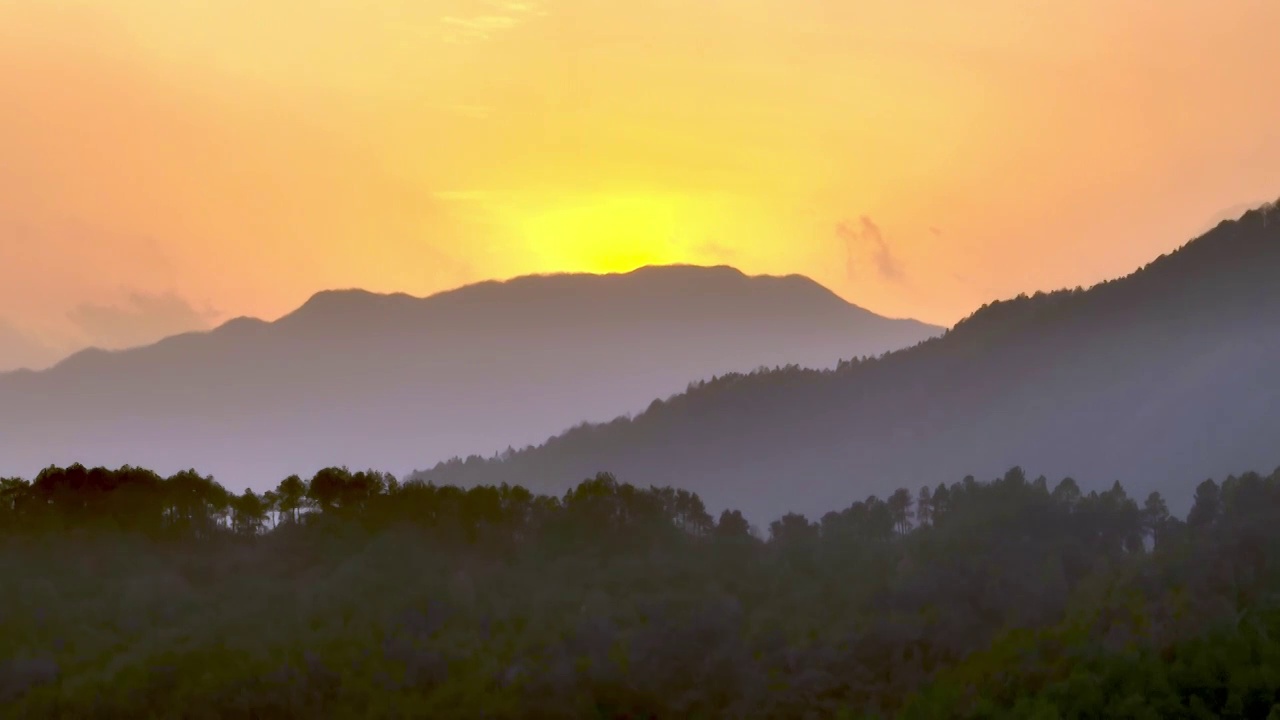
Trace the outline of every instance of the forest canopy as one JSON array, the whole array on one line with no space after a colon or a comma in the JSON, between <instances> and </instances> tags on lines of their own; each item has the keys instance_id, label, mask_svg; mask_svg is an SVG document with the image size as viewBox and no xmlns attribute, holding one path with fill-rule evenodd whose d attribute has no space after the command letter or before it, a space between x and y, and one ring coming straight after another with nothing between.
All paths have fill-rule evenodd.
<instances>
[{"instance_id":1,"label":"forest canopy","mask_svg":"<svg viewBox=\"0 0 1280 720\"><path fill-rule=\"evenodd\" d=\"M87 468L76 465L0 482L0 703L17 717L1125 717L1280 717L1280 527L1280 471L1203 481L1185 518L1173 517L1159 493L1131 499L1121 484L1087 493L1070 477L1053 483L1014 468L993 481L961 480L859 500L815 519L789 513L757 531L734 509L712 516L696 494L668 487L638 488L603 473L558 497L535 494L517 486L463 488L399 481L383 472L328 468L307 479L291 475L270 492L236 494L191 469L166 478L140 468Z\"/></svg>"}]
</instances>

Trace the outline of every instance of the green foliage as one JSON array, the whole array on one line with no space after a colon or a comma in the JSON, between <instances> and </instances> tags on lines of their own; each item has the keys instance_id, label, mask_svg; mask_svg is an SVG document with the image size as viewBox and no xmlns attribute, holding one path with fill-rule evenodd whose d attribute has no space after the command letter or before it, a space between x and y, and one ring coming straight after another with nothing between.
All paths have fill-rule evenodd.
<instances>
[{"instance_id":1,"label":"green foliage","mask_svg":"<svg viewBox=\"0 0 1280 720\"><path fill-rule=\"evenodd\" d=\"M1251 474L1201 485L1187 523L1172 517L1158 494L1139 505L1119 486L1086 494L1069 478L1055 487L1016 468L992 482L964 481L855 502L816 521L786 513L758 538L740 512L725 509L715 521L696 494L670 488L636 488L602 472L557 498L510 486L461 488L399 481L382 473L329 467L307 481L292 475L271 492L234 494L192 469L164 479L146 470L49 467L34 480L0 479L0 704L6 717L727 717L1082 718L1280 717L1280 480Z\"/></svg>"}]
</instances>

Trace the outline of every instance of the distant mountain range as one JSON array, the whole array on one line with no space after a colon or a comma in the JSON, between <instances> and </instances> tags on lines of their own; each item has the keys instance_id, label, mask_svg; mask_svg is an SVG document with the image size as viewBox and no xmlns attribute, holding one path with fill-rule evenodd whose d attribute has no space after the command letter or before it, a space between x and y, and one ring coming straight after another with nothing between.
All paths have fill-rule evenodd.
<instances>
[{"instance_id":1,"label":"distant mountain range","mask_svg":"<svg viewBox=\"0 0 1280 720\"><path fill-rule=\"evenodd\" d=\"M598 471L610 471L626 482L678 486L699 492L711 507L738 507L760 520L791 510L815 514L876 493L960 480L966 473L989 479L1016 465L1056 481L1070 475L1087 488L1102 488L1118 478L1132 494L1162 490L1176 506L1205 478L1280 466L1280 211L1274 203L1247 212L1126 277L1095 286L1013 299L984 306L943 336L881 358L848 364L830 372L784 370L721 378L651 407L636 417L576 429L500 461L478 459L442 464L416 476L439 483L519 482L543 491L562 489Z\"/></svg>"},{"instance_id":2,"label":"distant mountain range","mask_svg":"<svg viewBox=\"0 0 1280 720\"><path fill-rule=\"evenodd\" d=\"M231 488L272 486L286 475L342 464L403 473L425 461L537 442L576 424L643 410L651 400L684 390L690 381L761 366L834 367L839 360L907 347L944 332L942 327L876 316L804 277L749 277L729 267L664 266L611 275L550 275L476 284L425 298L350 290L319 293L294 312L272 323L241 317L211 331L181 335L128 351L83 350L48 370L0 373L0 474L32 475L48 464L143 465L166 473L193 466Z\"/></svg>"}]
</instances>

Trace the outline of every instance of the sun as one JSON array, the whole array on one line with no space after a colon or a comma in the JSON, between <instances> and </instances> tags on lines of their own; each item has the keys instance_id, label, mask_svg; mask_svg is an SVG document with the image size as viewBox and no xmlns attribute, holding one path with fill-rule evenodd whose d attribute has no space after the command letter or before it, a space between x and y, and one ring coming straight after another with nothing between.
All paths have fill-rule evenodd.
<instances>
[{"instance_id":1,"label":"sun","mask_svg":"<svg viewBox=\"0 0 1280 720\"><path fill-rule=\"evenodd\" d=\"M517 230L536 272L575 272L608 273L625 272L647 265L698 263L705 260L698 249L705 244L703 233L709 223L708 211L696 202L678 195L632 194L571 197L523 212L517 220Z\"/></svg>"}]
</instances>

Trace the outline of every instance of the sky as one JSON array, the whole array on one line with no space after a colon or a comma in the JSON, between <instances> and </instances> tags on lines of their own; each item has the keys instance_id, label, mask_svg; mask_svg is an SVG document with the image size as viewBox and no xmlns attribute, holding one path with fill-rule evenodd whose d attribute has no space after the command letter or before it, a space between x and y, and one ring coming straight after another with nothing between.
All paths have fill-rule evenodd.
<instances>
[{"instance_id":1,"label":"sky","mask_svg":"<svg viewBox=\"0 0 1280 720\"><path fill-rule=\"evenodd\" d=\"M1244 208L1280 197L1280 7L1276 0L968 0L650 0L628 3L567 0L0 0L0 368L43 365L83 345L126 347L245 314L274 320L322 289L353 287L424 295L483 279L559 271L611 272L657 263L730 264L752 274L805 274L873 312L950 325L989 300L1121 276Z\"/></svg>"}]
</instances>

